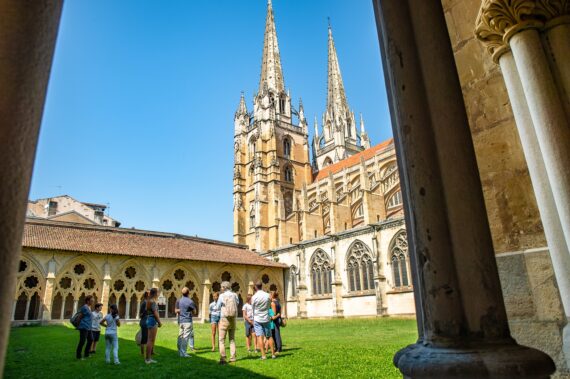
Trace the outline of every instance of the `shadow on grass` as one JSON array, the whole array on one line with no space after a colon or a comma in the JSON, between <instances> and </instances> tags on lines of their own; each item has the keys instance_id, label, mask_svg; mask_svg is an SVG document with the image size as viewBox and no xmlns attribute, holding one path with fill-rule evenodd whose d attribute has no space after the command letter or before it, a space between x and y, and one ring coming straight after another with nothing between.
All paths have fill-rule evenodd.
<instances>
[{"instance_id":1,"label":"shadow on grass","mask_svg":"<svg viewBox=\"0 0 570 379\"><path fill-rule=\"evenodd\" d=\"M157 364L146 365L138 347L133 339L124 338L124 333L120 333L119 344L119 357L122 365L110 365L105 363L105 342L102 334L98 345L96 354L85 360L75 360L75 350L79 337L77 331L65 326L55 325L38 328L12 328L4 375L5 378L44 378L102 378L115 377L120 379L133 378L161 378L184 377L229 378L254 378L258 379L271 378L240 366L240 362L254 357L238 357L238 362L222 366L218 364L219 353L200 349L199 354L191 354L191 358L180 358L176 349L158 345L155 347ZM169 345L177 345L175 341L169 341ZM209 358L201 357L209 352ZM170 332L165 339L173 337ZM128 333L132 332L129 328Z\"/></svg>"}]
</instances>

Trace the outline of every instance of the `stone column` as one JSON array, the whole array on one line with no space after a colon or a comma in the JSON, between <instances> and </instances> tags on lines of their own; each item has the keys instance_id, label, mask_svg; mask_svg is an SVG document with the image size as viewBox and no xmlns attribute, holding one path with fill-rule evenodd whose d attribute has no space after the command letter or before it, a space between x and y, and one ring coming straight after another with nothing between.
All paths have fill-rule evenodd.
<instances>
[{"instance_id":1,"label":"stone column","mask_svg":"<svg viewBox=\"0 0 570 379\"><path fill-rule=\"evenodd\" d=\"M42 308L43 310L41 316L42 323L46 323L51 320L52 309L53 303L53 290L55 285L56 269L55 260L52 258L48 263L48 272L46 278L46 283L44 293L42 297Z\"/></svg>"},{"instance_id":2,"label":"stone column","mask_svg":"<svg viewBox=\"0 0 570 379\"><path fill-rule=\"evenodd\" d=\"M78 300L74 299L73 305L73 309L72 314L74 315L78 310Z\"/></svg>"},{"instance_id":3,"label":"stone column","mask_svg":"<svg viewBox=\"0 0 570 379\"><path fill-rule=\"evenodd\" d=\"M566 111L566 115L570 120L570 65L567 63L570 59L570 14L557 13L552 15L554 17L545 24L545 32L544 41L547 46L552 70L561 93L562 101L564 107ZM568 5L568 12L570 12Z\"/></svg>"},{"instance_id":4,"label":"stone column","mask_svg":"<svg viewBox=\"0 0 570 379\"><path fill-rule=\"evenodd\" d=\"M555 368L551 359L544 353L517 345L510 335L472 141L442 6L438 1L391 0L374 0L386 82L388 89L406 218L414 288L417 299L420 340L398 352L393 361L406 378L462 378L467 377L488 378L511 377L548 378Z\"/></svg>"},{"instance_id":5,"label":"stone column","mask_svg":"<svg viewBox=\"0 0 570 379\"><path fill-rule=\"evenodd\" d=\"M103 280L101 292L101 303L103 304L102 309L102 314L107 314L108 312L109 301L111 281L110 270L110 265L107 261L103 267Z\"/></svg>"},{"instance_id":6,"label":"stone column","mask_svg":"<svg viewBox=\"0 0 570 379\"><path fill-rule=\"evenodd\" d=\"M207 321L209 310L209 299L211 287L211 283L209 279L206 279L203 284L202 293L202 297L201 316L202 314L201 321L202 323L206 323Z\"/></svg>"},{"instance_id":7,"label":"stone column","mask_svg":"<svg viewBox=\"0 0 570 379\"><path fill-rule=\"evenodd\" d=\"M560 220L548 179L545 164L543 160L532 120L528 108L521 83L512 53L508 52L498 58L507 89L528 167L543 225L560 293L566 316L570 318L570 255L561 225Z\"/></svg>"},{"instance_id":8,"label":"stone column","mask_svg":"<svg viewBox=\"0 0 570 379\"><path fill-rule=\"evenodd\" d=\"M307 318L306 300L307 296L307 282L306 275L307 271L305 265L305 249L303 248L299 256L299 274L298 297L298 318L304 319Z\"/></svg>"},{"instance_id":9,"label":"stone column","mask_svg":"<svg viewBox=\"0 0 570 379\"><path fill-rule=\"evenodd\" d=\"M336 243L331 247L331 253L333 261L333 268L332 279L333 279L331 284L332 290L333 316L335 318L344 318L343 309L342 286L341 272L340 266L337 259L337 248Z\"/></svg>"},{"instance_id":10,"label":"stone column","mask_svg":"<svg viewBox=\"0 0 570 379\"><path fill-rule=\"evenodd\" d=\"M511 36L510 44L521 81L523 89L533 123L544 162L566 241L570 241L570 176L567 171L570 166L570 128L557 88L555 84L543 49L538 31L534 29L528 29Z\"/></svg>"},{"instance_id":11,"label":"stone column","mask_svg":"<svg viewBox=\"0 0 570 379\"><path fill-rule=\"evenodd\" d=\"M130 319L130 302L131 304L130 298L128 298L126 299L125 314L124 318L125 320Z\"/></svg>"},{"instance_id":12,"label":"stone column","mask_svg":"<svg viewBox=\"0 0 570 379\"><path fill-rule=\"evenodd\" d=\"M11 321L14 321L15 319L15 315L17 304L17 299L16 299L12 301L12 308L11 317Z\"/></svg>"},{"instance_id":13,"label":"stone column","mask_svg":"<svg viewBox=\"0 0 570 379\"><path fill-rule=\"evenodd\" d=\"M137 320L141 319L140 318L140 314L139 312L141 303L141 299L139 298L137 298L136 307L137 310L135 318Z\"/></svg>"},{"instance_id":14,"label":"stone column","mask_svg":"<svg viewBox=\"0 0 570 379\"><path fill-rule=\"evenodd\" d=\"M374 279L376 299L377 306L376 307L377 311L376 312L378 316L383 316L387 315L387 305L385 302L387 289L386 286L386 278L383 272L385 257L380 250L378 246L378 234L375 229L372 239L372 244L373 254L375 258L374 265Z\"/></svg>"},{"instance_id":15,"label":"stone column","mask_svg":"<svg viewBox=\"0 0 570 379\"><path fill-rule=\"evenodd\" d=\"M17 267L20 257L22 237L31 177L39 129L43 111L44 103L63 1L57 0L40 2L8 1L0 2L0 13L2 17L0 24L0 61L3 65L0 74L0 163L0 211L3 216L0 220L0 277L2 281L0 301L0 309L11 310L16 282ZM0 372L4 372L4 361L10 328L10 311L0 313Z\"/></svg>"}]
</instances>

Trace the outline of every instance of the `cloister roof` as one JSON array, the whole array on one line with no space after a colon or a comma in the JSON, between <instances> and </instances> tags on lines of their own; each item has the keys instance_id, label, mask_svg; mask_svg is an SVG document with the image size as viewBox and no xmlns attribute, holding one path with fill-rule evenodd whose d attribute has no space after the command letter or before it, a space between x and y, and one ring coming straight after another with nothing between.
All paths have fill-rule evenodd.
<instances>
[{"instance_id":1,"label":"cloister roof","mask_svg":"<svg viewBox=\"0 0 570 379\"><path fill-rule=\"evenodd\" d=\"M173 259L182 259L198 261L205 261L286 268L286 265L269 260L260 256L243 245L177 234L122 228L80 224L43 220L27 219L25 225L22 246L32 248L86 253L119 255Z\"/></svg>"}]
</instances>

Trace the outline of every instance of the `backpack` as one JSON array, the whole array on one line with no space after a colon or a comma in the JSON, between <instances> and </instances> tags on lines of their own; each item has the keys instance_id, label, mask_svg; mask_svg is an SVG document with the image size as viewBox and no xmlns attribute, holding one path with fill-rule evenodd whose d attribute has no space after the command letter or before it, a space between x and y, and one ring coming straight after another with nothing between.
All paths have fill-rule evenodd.
<instances>
[{"instance_id":1,"label":"backpack","mask_svg":"<svg viewBox=\"0 0 570 379\"><path fill-rule=\"evenodd\" d=\"M78 328L80 324L82 318L81 315L82 315L81 311L79 311L75 313L70 319L71 324L76 328Z\"/></svg>"},{"instance_id":2,"label":"backpack","mask_svg":"<svg viewBox=\"0 0 570 379\"><path fill-rule=\"evenodd\" d=\"M237 310L238 306L236 302L236 295L230 292L230 296L225 296L224 306L222 308L221 312L221 316L227 318L232 318L237 316Z\"/></svg>"}]
</instances>

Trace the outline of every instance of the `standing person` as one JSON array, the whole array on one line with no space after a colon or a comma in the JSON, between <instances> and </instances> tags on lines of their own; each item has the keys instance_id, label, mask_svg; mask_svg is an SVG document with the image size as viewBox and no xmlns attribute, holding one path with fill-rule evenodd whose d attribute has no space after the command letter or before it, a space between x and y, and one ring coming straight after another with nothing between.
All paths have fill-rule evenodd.
<instances>
[{"instance_id":1,"label":"standing person","mask_svg":"<svg viewBox=\"0 0 570 379\"><path fill-rule=\"evenodd\" d=\"M256 351L256 339L254 331L253 322L253 310L251 305L251 301L252 295L248 294L246 302L243 306L242 310L244 319L245 329L246 346L247 346L248 353L252 353L251 347L252 341L253 339L254 348Z\"/></svg>"},{"instance_id":2,"label":"standing person","mask_svg":"<svg viewBox=\"0 0 570 379\"><path fill-rule=\"evenodd\" d=\"M256 292L252 298L252 303L254 322L254 330L257 337L257 345L261 350L261 359L266 360L266 350L263 338L267 338L269 343L273 359L276 358L274 349L274 345L271 332L269 312L271 300L268 293L262 290L262 283L258 281L255 285Z\"/></svg>"},{"instance_id":3,"label":"standing person","mask_svg":"<svg viewBox=\"0 0 570 379\"><path fill-rule=\"evenodd\" d=\"M148 340L148 329L146 325L147 316L146 309L146 302L149 296L149 291L145 290L140 306L139 311L139 317L140 319L139 324L141 331L141 340L140 347L141 355L145 356L146 345Z\"/></svg>"},{"instance_id":4,"label":"standing person","mask_svg":"<svg viewBox=\"0 0 570 379\"><path fill-rule=\"evenodd\" d=\"M109 305L109 312L103 319L100 324L106 327L105 334L105 359L106 363L110 364L110 358L111 350L113 350L114 364L118 365L120 362L118 356L118 338L117 329L120 325L120 322L118 312L118 308L116 304Z\"/></svg>"},{"instance_id":5,"label":"standing person","mask_svg":"<svg viewBox=\"0 0 570 379\"><path fill-rule=\"evenodd\" d=\"M221 316L219 324L219 341L220 359L219 363L222 365L226 364L225 338L227 333L229 335L230 349L230 362L236 362L236 354L235 335L237 311L239 302L238 296L231 290L231 284L227 281L221 282L221 293L217 302L217 306L220 308Z\"/></svg>"},{"instance_id":6,"label":"standing person","mask_svg":"<svg viewBox=\"0 0 570 379\"><path fill-rule=\"evenodd\" d=\"M157 298L158 296L158 288L152 288L146 301L146 313L147 317L146 324L148 331L148 339L146 348L146 352L145 363L149 364L156 363L156 361L152 359L152 354L157 334L158 327L162 326L158 312Z\"/></svg>"},{"instance_id":7,"label":"standing person","mask_svg":"<svg viewBox=\"0 0 570 379\"><path fill-rule=\"evenodd\" d=\"M194 337L192 319L192 315L197 313L196 303L189 297L189 289L185 286L182 290L182 297L176 301L175 312L178 316L179 332L177 345L180 357L190 357L187 352L188 342L190 342L190 347L191 351L194 351Z\"/></svg>"},{"instance_id":8,"label":"standing person","mask_svg":"<svg viewBox=\"0 0 570 379\"><path fill-rule=\"evenodd\" d=\"M278 353L282 352L282 343L280 331L281 321L281 305L279 301L279 294L277 290L270 292L272 314L273 312L272 320L274 325L272 329L272 337L274 341L275 345L275 351Z\"/></svg>"},{"instance_id":9,"label":"standing person","mask_svg":"<svg viewBox=\"0 0 570 379\"><path fill-rule=\"evenodd\" d=\"M219 293L214 291L213 296L213 302L209 306L210 319L211 327L211 332L212 352L216 351L215 350L216 344L216 332L217 332L220 319L220 310L218 306L217 307L217 302L219 297Z\"/></svg>"},{"instance_id":10,"label":"standing person","mask_svg":"<svg viewBox=\"0 0 570 379\"><path fill-rule=\"evenodd\" d=\"M91 308L94 301L93 296L89 295L85 297L85 303L81 307L79 311L80 313L80 323L78 327L80 337L78 345L76 351L76 359L82 359L81 355L83 347L85 344L84 354L84 358L88 358L91 347L92 341L92 332L91 334L92 320Z\"/></svg>"},{"instance_id":11,"label":"standing person","mask_svg":"<svg viewBox=\"0 0 570 379\"><path fill-rule=\"evenodd\" d=\"M96 353L96 346L99 340L100 336L100 323L103 318L103 315L101 311L103 303L95 304L95 309L92 313L92 320L91 331L93 340L90 351L90 355Z\"/></svg>"}]
</instances>

